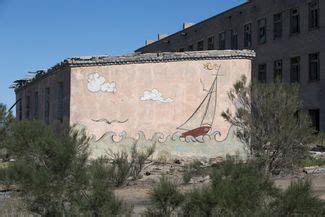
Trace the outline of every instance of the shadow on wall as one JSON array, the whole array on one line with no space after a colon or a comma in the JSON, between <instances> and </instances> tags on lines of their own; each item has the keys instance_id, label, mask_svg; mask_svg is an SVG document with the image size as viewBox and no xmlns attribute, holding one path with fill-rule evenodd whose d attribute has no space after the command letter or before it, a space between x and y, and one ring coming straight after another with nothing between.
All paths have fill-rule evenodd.
<instances>
[{"instance_id":1,"label":"shadow on wall","mask_svg":"<svg viewBox=\"0 0 325 217\"><path fill-rule=\"evenodd\" d=\"M236 129L233 125L229 130L227 138L221 142L216 139L217 132L210 135L207 135L196 138L189 136L185 138L181 138L181 133L177 132L166 137L160 133L153 134L152 138L146 138L143 132L138 132L138 138L129 137L126 132L124 132L117 136L114 132L108 132L99 139L98 140L92 135L90 142L91 156L92 160L98 158L104 155L109 151L117 152L122 151L130 151L132 146L137 141L139 150L143 150L147 147L152 146L154 143L156 148L153 158L157 160L170 160L178 158L187 159L207 159L217 157L226 157L226 155L238 155L244 159L246 158L246 153L244 144L240 141L238 139L235 134ZM79 125L78 124L77 129L85 129L85 126Z\"/></svg>"}]
</instances>

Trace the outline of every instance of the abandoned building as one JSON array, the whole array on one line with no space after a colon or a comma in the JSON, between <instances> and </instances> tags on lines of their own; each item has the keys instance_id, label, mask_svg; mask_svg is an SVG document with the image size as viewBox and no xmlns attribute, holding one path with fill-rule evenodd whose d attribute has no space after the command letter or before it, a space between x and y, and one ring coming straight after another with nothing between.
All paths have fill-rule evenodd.
<instances>
[{"instance_id":1,"label":"abandoned building","mask_svg":"<svg viewBox=\"0 0 325 217\"><path fill-rule=\"evenodd\" d=\"M214 119L223 135L227 135L228 125L220 116L221 112L232 106L227 97L227 93L235 82L244 75L250 80L251 72L251 60L255 54L251 51L203 51L201 52L167 53L133 54L118 56L96 56L72 58L67 59L47 70L38 72L30 79L16 81L15 87L17 102L16 116L19 120L26 119L39 119L48 124L64 123L85 125L93 132L90 133L100 137L108 131L119 133L126 131L134 136L140 131L146 132L148 136L158 132L167 135L171 134L190 117L206 96L208 87L216 82L217 96L211 96L212 109L207 109L209 113L217 111L218 115L213 114ZM220 72L220 77L215 75L217 65ZM212 115L208 114L205 121L209 122Z\"/></svg>"},{"instance_id":2,"label":"abandoned building","mask_svg":"<svg viewBox=\"0 0 325 217\"><path fill-rule=\"evenodd\" d=\"M256 57L253 61L252 73L252 78L261 82L271 82L275 79L280 79L285 82L299 82L301 86L301 95L303 102L304 108L308 110L314 125L317 130L325 131L325 64L321 64L325 57L325 0L250 0L243 4L196 24L185 23L182 30L171 35L159 34L157 41L146 40L146 46L139 48L136 52L146 53L149 52L174 52L210 50L223 50L230 49L234 50L249 49L256 51Z\"/></svg>"}]
</instances>

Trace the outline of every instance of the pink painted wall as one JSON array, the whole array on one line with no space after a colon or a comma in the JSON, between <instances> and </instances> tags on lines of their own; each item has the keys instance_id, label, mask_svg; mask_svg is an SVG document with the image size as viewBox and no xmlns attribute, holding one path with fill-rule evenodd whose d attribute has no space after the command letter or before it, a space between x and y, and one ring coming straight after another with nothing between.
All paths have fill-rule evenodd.
<instances>
[{"instance_id":1,"label":"pink painted wall","mask_svg":"<svg viewBox=\"0 0 325 217\"><path fill-rule=\"evenodd\" d=\"M86 126L89 133L95 135L98 140L104 133L112 131L118 134L125 131L131 136L136 136L139 131L143 131L147 137L151 137L154 133L158 132L162 133L166 136L175 133L178 127L190 117L200 104L207 94L203 89L202 82L205 88L209 89L214 79L215 70L210 70L206 69L205 64L215 65L213 64L221 65L218 80L218 104L216 110L216 114L213 126L213 131L217 130L221 132L220 140L224 140L227 135L230 125L224 121L220 114L228 108L234 109L228 98L227 93L232 87L235 82L240 79L241 75L246 75L250 80L251 74L251 60L245 59L229 59L223 60L183 61L163 63L152 63L120 65L85 67L77 67L71 69L71 77L70 124L81 124ZM157 101L151 100L143 101L144 92L153 90L154 89L158 90L162 95ZM103 118L110 120L128 121L125 123L114 123L110 125L100 122L92 121ZM96 78L99 83L93 82L89 87L89 75L95 73L103 78ZM114 86L110 86L114 81L116 85L116 91ZM100 82L101 87L97 87Z\"/></svg>"}]
</instances>

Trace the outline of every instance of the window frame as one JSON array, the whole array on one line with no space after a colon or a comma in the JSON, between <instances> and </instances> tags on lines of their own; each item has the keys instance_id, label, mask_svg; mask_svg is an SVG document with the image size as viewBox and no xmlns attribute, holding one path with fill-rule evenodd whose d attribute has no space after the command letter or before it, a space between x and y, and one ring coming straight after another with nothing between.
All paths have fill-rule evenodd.
<instances>
[{"instance_id":1,"label":"window frame","mask_svg":"<svg viewBox=\"0 0 325 217\"><path fill-rule=\"evenodd\" d=\"M308 55L308 65L309 69L308 70L308 74L309 82L320 81L320 53L318 52L314 53L312 53ZM315 63L316 63L316 73L315 77L310 76L312 75L311 70L312 72L312 64ZM312 60L312 56L315 55L317 56L317 58Z\"/></svg>"},{"instance_id":2,"label":"window frame","mask_svg":"<svg viewBox=\"0 0 325 217\"><path fill-rule=\"evenodd\" d=\"M261 18L257 20L257 36L258 44L263 45L261 44L266 44L267 42L267 18L265 17L263 18ZM264 25L261 24L265 23L264 24Z\"/></svg>"}]
</instances>

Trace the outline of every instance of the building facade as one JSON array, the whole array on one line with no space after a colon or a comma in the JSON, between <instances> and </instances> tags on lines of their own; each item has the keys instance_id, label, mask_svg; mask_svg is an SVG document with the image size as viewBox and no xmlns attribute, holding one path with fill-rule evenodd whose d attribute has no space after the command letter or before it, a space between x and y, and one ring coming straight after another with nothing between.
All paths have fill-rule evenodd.
<instances>
[{"instance_id":1,"label":"building facade","mask_svg":"<svg viewBox=\"0 0 325 217\"><path fill-rule=\"evenodd\" d=\"M253 61L252 74L252 79L264 82L273 82L276 78L286 82L299 82L301 85L301 95L304 107L309 113L316 129L325 131L325 64L321 64L325 57L325 1L321 0L250 0L245 3L194 25L185 24L182 30L166 37L159 35L159 41L147 41L147 45L135 51L140 53L155 52L179 52L197 50L232 50L251 49L256 51L256 57Z\"/></svg>"},{"instance_id":2,"label":"building facade","mask_svg":"<svg viewBox=\"0 0 325 217\"><path fill-rule=\"evenodd\" d=\"M96 56L73 58L66 59L49 70L40 71L30 79L15 82L17 102L17 118L21 120L28 119L38 119L50 125L64 124L72 126L76 125L85 129L88 134L93 136L92 145L92 152L97 157L106 152L105 148L120 147L127 144L131 147L135 139L145 140L140 144L148 144L147 139L159 143L157 150L162 153L190 155L224 155L242 151L240 142L236 140L233 127L221 117L221 113L229 109L234 112L235 108L228 97L228 91L232 88L234 83L244 75L251 80L251 60L256 54L251 51L213 51L170 53L133 54L118 56Z\"/></svg>"}]
</instances>

